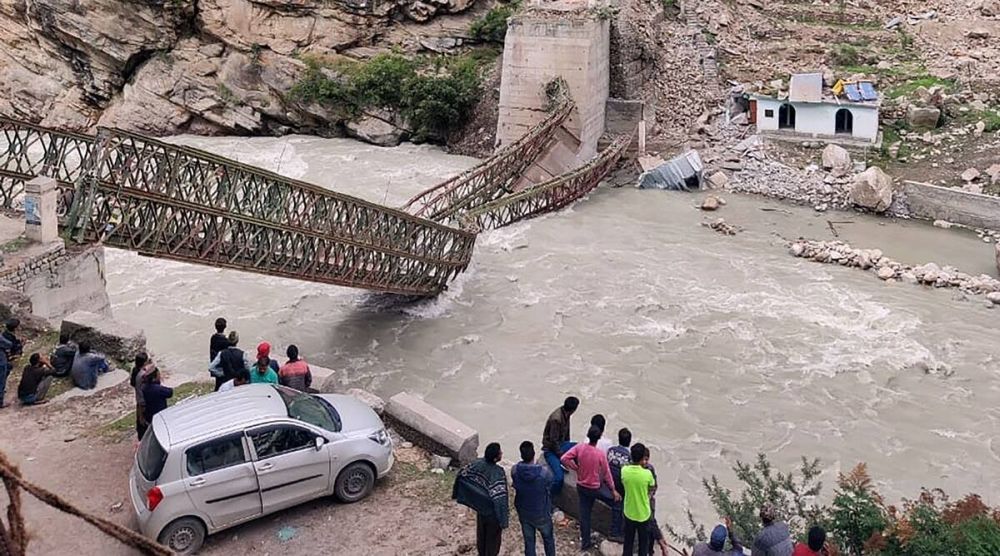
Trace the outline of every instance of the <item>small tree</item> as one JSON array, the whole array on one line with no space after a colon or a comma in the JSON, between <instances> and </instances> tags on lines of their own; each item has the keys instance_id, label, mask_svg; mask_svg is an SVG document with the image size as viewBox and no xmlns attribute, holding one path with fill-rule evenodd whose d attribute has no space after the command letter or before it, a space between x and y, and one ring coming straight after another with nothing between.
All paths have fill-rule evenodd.
<instances>
[{"instance_id":1,"label":"small tree","mask_svg":"<svg viewBox=\"0 0 1000 556\"><path fill-rule=\"evenodd\" d=\"M886 527L886 515L880 495L874 490L871 479L864 463L859 463L848 475L840 474L838 478L838 487L830 510L827 526L842 549L855 556L861 555L867 542L876 534Z\"/></svg>"}]
</instances>

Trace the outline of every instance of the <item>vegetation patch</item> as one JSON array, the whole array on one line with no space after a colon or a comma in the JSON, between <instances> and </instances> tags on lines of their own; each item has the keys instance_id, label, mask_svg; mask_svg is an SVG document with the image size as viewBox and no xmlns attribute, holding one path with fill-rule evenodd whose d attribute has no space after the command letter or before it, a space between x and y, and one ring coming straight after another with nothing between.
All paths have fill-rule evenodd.
<instances>
[{"instance_id":1,"label":"vegetation patch","mask_svg":"<svg viewBox=\"0 0 1000 556\"><path fill-rule=\"evenodd\" d=\"M508 19L514 15L521 7L521 1L518 0L510 3L494 6L483 16L472 23L469 29L470 36L478 41L504 44L506 33L508 26Z\"/></svg>"},{"instance_id":2,"label":"vegetation patch","mask_svg":"<svg viewBox=\"0 0 1000 556\"><path fill-rule=\"evenodd\" d=\"M927 75L922 75L908 79L904 82L893 87L886 92L887 97L894 99L910 96L920 87L929 88L940 85L944 88L945 92L950 92L954 90L956 85L955 81L951 79L943 79Z\"/></svg>"},{"instance_id":3,"label":"vegetation patch","mask_svg":"<svg viewBox=\"0 0 1000 556\"><path fill-rule=\"evenodd\" d=\"M408 125L414 141L443 141L448 134L464 125L478 101L481 89L480 71L486 59L483 55L419 57L410 58L397 53L384 53L364 62L344 62L325 64L313 59L306 59L309 68L306 75L293 89L292 94L299 99L328 106L347 120L377 109L385 109L401 115Z\"/></svg>"},{"instance_id":4,"label":"vegetation patch","mask_svg":"<svg viewBox=\"0 0 1000 556\"><path fill-rule=\"evenodd\" d=\"M749 544L762 528L757 512L764 503L771 503L791 530L793 539L803 540L809 528L818 524L826 529L829 540L841 554L853 556L898 556L922 554L950 556L1000 554L1000 509L988 507L976 493L954 501L939 490L922 490L915 500L905 500L897 505L888 505L875 487L865 465L860 463L849 473L839 475L832 502L827 507L816 504L822 485L817 479L820 472L819 461L802 459L798 472L782 473L774 469L763 454L752 464L737 462L734 471L743 488L738 492L722 487L717 477L703 480L703 486L718 515L731 518L736 534ZM678 540L689 545L707 540L705 526L697 524L689 512L691 533L681 533L668 526L668 532Z\"/></svg>"},{"instance_id":5,"label":"vegetation patch","mask_svg":"<svg viewBox=\"0 0 1000 556\"><path fill-rule=\"evenodd\" d=\"M21 250L31 243L24 235L0 244L0 253L12 253Z\"/></svg>"}]
</instances>

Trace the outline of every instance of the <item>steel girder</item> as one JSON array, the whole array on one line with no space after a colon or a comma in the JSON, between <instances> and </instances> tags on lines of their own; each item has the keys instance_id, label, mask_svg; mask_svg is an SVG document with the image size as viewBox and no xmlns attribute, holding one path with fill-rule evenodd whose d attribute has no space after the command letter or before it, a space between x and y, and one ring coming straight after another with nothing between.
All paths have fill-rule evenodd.
<instances>
[{"instance_id":1,"label":"steel girder","mask_svg":"<svg viewBox=\"0 0 1000 556\"><path fill-rule=\"evenodd\" d=\"M477 231L496 229L541 214L561 209L592 191L600 182L617 164L634 138L634 133L617 137L605 150L587 164L571 172L484 205L460 216L465 228Z\"/></svg>"},{"instance_id":2,"label":"steel girder","mask_svg":"<svg viewBox=\"0 0 1000 556\"><path fill-rule=\"evenodd\" d=\"M547 148L555 132L571 114L574 107L573 103L568 102L563 104L521 138L500 150L481 164L421 193L410 200L402 208L416 215L436 221L444 221L463 211L470 211L512 192L513 185Z\"/></svg>"},{"instance_id":3,"label":"steel girder","mask_svg":"<svg viewBox=\"0 0 1000 556\"><path fill-rule=\"evenodd\" d=\"M39 175L46 175L55 178L66 194L60 196L61 214L68 208L64 201L71 198L70 191L79 177L84 162L91 154L94 138L90 136L63 132L55 132L46 128L0 117L0 208L15 208L23 196L25 182Z\"/></svg>"}]
</instances>

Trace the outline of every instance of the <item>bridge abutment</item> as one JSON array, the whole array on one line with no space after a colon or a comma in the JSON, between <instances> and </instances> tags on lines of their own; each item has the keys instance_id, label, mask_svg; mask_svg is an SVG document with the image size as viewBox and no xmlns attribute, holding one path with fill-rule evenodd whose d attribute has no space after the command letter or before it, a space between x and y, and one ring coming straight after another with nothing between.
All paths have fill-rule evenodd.
<instances>
[{"instance_id":1,"label":"bridge abutment","mask_svg":"<svg viewBox=\"0 0 1000 556\"><path fill-rule=\"evenodd\" d=\"M597 154L598 142L605 130L606 103L609 95L610 53L610 35L609 22L583 9L571 5L564 8L557 7L535 8L511 19L504 48L497 137L500 147L514 142L547 116L546 108L549 103L545 90L547 84L558 78L565 80L576 107L563 128L578 138L579 145L569 144L558 157L571 160L553 161L555 166L565 166L567 170Z\"/></svg>"}]
</instances>

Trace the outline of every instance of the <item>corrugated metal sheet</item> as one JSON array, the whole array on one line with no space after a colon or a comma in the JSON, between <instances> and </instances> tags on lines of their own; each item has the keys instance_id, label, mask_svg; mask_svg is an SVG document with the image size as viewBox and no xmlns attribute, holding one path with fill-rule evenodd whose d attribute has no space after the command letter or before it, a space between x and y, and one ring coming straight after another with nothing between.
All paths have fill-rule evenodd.
<instances>
[{"instance_id":1,"label":"corrugated metal sheet","mask_svg":"<svg viewBox=\"0 0 1000 556\"><path fill-rule=\"evenodd\" d=\"M700 189L702 183L704 167L697 151L690 150L666 162L657 167L642 174L637 187L644 189L693 190Z\"/></svg>"},{"instance_id":2,"label":"corrugated metal sheet","mask_svg":"<svg viewBox=\"0 0 1000 556\"><path fill-rule=\"evenodd\" d=\"M793 102L822 102L823 76L819 73L812 73L810 74L796 74L791 77L789 92L789 100Z\"/></svg>"}]
</instances>

